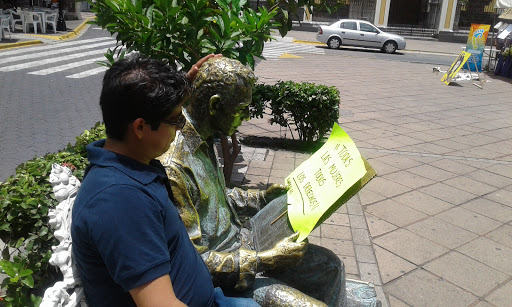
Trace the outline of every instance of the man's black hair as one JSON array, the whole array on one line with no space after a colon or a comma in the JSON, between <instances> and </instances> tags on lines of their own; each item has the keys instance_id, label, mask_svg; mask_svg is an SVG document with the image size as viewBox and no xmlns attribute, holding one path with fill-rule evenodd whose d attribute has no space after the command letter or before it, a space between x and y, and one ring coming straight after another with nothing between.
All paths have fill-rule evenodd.
<instances>
[{"instance_id":1,"label":"man's black hair","mask_svg":"<svg viewBox=\"0 0 512 307\"><path fill-rule=\"evenodd\" d=\"M106 129L107 137L123 141L129 124L138 118L142 118L149 124L153 130L157 130L161 121L167 117L182 103L190 88L190 84L184 73L160 61L151 59L139 54L135 54L118 61L105 73L100 100L100 104Z\"/></svg>"}]
</instances>

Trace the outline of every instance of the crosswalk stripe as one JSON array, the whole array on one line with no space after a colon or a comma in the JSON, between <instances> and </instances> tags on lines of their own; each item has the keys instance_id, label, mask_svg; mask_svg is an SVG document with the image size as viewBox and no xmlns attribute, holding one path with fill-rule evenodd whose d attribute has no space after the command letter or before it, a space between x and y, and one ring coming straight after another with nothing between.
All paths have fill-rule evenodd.
<instances>
[{"instance_id":1,"label":"crosswalk stripe","mask_svg":"<svg viewBox=\"0 0 512 307\"><path fill-rule=\"evenodd\" d=\"M104 55L103 57L98 57L81 61L77 62L75 62L50 68L32 72L27 73L29 74L38 75L46 75L78 67L86 65L100 61L105 60L105 59Z\"/></svg>"},{"instance_id":2,"label":"crosswalk stripe","mask_svg":"<svg viewBox=\"0 0 512 307\"><path fill-rule=\"evenodd\" d=\"M309 45L305 45L293 44L285 42L272 42L266 44L262 55L267 59L277 59L285 53L294 54L300 53L317 54L325 54L324 50Z\"/></svg>"},{"instance_id":3,"label":"crosswalk stripe","mask_svg":"<svg viewBox=\"0 0 512 307\"><path fill-rule=\"evenodd\" d=\"M4 58L2 57L9 55L23 54L24 53L36 52L40 50L49 50L63 48L63 47L80 45L94 42L94 43L105 40L115 41L115 39L108 37L99 37L99 38L80 40L62 43L57 43L50 45L46 45L16 49L8 51L4 51L0 52L0 57Z\"/></svg>"},{"instance_id":4,"label":"crosswalk stripe","mask_svg":"<svg viewBox=\"0 0 512 307\"><path fill-rule=\"evenodd\" d=\"M73 52L79 50L91 49L94 48L108 45L112 45L112 42L108 41L109 42L104 42L93 44L82 46L73 47L56 50L30 54L11 57L4 59L0 60L0 64L16 62L17 61L25 61L29 59L36 59L50 57L58 56L59 54ZM103 50L104 52L107 50Z\"/></svg>"},{"instance_id":5,"label":"crosswalk stripe","mask_svg":"<svg viewBox=\"0 0 512 307\"><path fill-rule=\"evenodd\" d=\"M0 67L0 71L5 71L5 72L18 70L50 64L59 62L78 58L86 56L100 54L106 51L102 49L97 49L99 50L94 50L86 52L73 54L68 55L55 58L48 59L37 61L20 64L2 67Z\"/></svg>"},{"instance_id":6,"label":"crosswalk stripe","mask_svg":"<svg viewBox=\"0 0 512 307\"><path fill-rule=\"evenodd\" d=\"M103 66L101 67L100 67L82 72L68 76L65 77L69 78L73 78L77 79L78 78L82 78L100 73L109 69L108 68Z\"/></svg>"}]
</instances>

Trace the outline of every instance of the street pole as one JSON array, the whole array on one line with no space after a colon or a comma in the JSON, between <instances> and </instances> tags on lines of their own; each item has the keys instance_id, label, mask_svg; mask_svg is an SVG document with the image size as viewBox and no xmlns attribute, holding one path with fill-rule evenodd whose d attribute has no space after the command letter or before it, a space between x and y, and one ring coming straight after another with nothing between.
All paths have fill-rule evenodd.
<instances>
[{"instance_id":1,"label":"street pole","mask_svg":"<svg viewBox=\"0 0 512 307\"><path fill-rule=\"evenodd\" d=\"M59 16L57 22L57 30L60 31L66 31L67 28L64 20L64 16L63 9L64 2L63 0L59 0Z\"/></svg>"}]
</instances>

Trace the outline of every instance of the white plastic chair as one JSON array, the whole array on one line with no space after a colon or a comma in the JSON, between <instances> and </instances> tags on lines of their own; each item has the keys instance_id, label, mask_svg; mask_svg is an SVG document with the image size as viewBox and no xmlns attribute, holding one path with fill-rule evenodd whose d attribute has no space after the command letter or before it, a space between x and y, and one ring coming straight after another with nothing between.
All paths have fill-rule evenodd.
<instances>
[{"instance_id":1,"label":"white plastic chair","mask_svg":"<svg viewBox=\"0 0 512 307\"><path fill-rule=\"evenodd\" d=\"M48 25L51 25L53 28L54 33L56 33L56 26L58 13L47 13L46 15L45 28L47 24Z\"/></svg>"},{"instance_id":2,"label":"white plastic chair","mask_svg":"<svg viewBox=\"0 0 512 307\"><path fill-rule=\"evenodd\" d=\"M12 11L10 12L11 16L10 20L12 32L14 32L16 23L20 23L22 26L24 32L25 30L25 28L24 15L22 11L18 11L16 12Z\"/></svg>"},{"instance_id":3,"label":"white plastic chair","mask_svg":"<svg viewBox=\"0 0 512 307\"><path fill-rule=\"evenodd\" d=\"M25 25L24 32L26 33L26 27L32 25L34 29L34 33L37 34L37 26L39 25L41 29L41 32L43 32L42 25L43 27L42 22L40 16L36 13L24 11L25 21Z\"/></svg>"},{"instance_id":4,"label":"white plastic chair","mask_svg":"<svg viewBox=\"0 0 512 307\"><path fill-rule=\"evenodd\" d=\"M9 33L9 39L13 39L11 38L10 23L10 18L13 18L11 17L7 18L3 18L1 19L0 30L1 31L7 30Z\"/></svg>"}]
</instances>

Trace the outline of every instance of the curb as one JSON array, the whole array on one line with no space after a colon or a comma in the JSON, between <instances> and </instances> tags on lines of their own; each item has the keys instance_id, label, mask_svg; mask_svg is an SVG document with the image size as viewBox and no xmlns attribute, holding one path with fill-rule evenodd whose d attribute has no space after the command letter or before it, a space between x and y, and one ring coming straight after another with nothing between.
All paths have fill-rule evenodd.
<instances>
[{"instance_id":1,"label":"curb","mask_svg":"<svg viewBox=\"0 0 512 307\"><path fill-rule=\"evenodd\" d=\"M87 23L94 18L92 17L88 17L79 25L73 30L69 33L60 36L38 35L30 35L28 36L40 37L45 39L60 40L67 40L76 37L82 31L87 27ZM19 42L15 43L11 43L0 45L0 50L28 46L32 45L43 44L43 42L39 40L33 40L31 41Z\"/></svg>"},{"instance_id":2,"label":"curb","mask_svg":"<svg viewBox=\"0 0 512 307\"><path fill-rule=\"evenodd\" d=\"M88 17L79 25L73 30L69 33L59 36L39 35L30 35L32 36L55 40L65 40L70 39L76 37L86 26L87 28L87 22L88 22L94 18L92 17Z\"/></svg>"},{"instance_id":3,"label":"curb","mask_svg":"<svg viewBox=\"0 0 512 307\"><path fill-rule=\"evenodd\" d=\"M39 40L35 40L31 41L26 41L22 42L12 43L1 45L0 46L0 50L9 49L14 48L27 46L34 45L43 44L43 42Z\"/></svg>"},{"instance_id":4,"label":"curb","mask_svg":"<svg viewBox=\"0 0 512 307\"><path fill-rule=\"evenodd\" d=\"M435 54L440 55L447 55L451 56L453 55L457 55L457 54L446 52L427 51L423 50L418 50L406 49L401 50L401 51L413 53ZM301 40L293 39L293 43L305 44L312 45L320 46L324 46L325 44L318 42Z\"/></svg>"}]
</instances>

